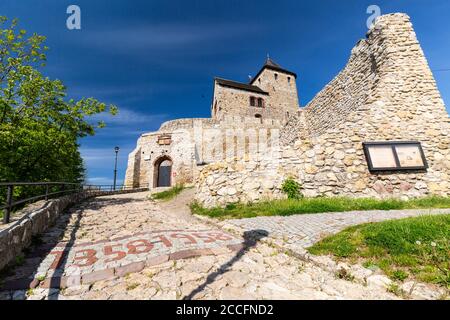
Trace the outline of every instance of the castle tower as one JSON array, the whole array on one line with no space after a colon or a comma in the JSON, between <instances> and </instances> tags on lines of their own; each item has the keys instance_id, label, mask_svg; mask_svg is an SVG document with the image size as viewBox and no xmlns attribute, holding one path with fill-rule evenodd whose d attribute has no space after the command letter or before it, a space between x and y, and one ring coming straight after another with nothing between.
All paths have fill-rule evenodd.
<instances>
[{"instance_id":1,"label":"castle tower","mask_svg":"<svg viewBox=\"0 0 450 320\"><path fill-rule=\"evenodd\" d=\"M211 110L212 118L219 121L228 116L236 116L256 118L265 119L272 119L284 121L286 117L299 111L299 105L296 81L297 75L290 71L286 70L269 58L268 57L262 68L252 80L248 83L244 83L218 78L214 78L214 90Z\"/></svg>"},{"instance_id":2,"label":"castle tower","mask_svg":"<svg viewBox=\"0 0 450 320\"><path fill-rule=\"evenodd\" d=\"M296 81L297 75L293 72L289 71L285 69L268 57L263 66L256 76L248 84L256 86L269 93L270 99L270 106L277 115L277 118L282 119L288 114L294 114L299 111L299 102Z\"/></svg>"}]
</instances>

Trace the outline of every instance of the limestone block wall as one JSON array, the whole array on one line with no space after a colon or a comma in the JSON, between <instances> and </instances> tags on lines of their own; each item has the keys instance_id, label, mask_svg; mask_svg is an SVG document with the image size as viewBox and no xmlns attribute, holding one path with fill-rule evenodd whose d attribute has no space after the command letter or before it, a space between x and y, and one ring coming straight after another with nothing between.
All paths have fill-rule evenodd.
<instances>
[{"instance_id":1,"label":"limestone block wall","mask_svg":"<svg viewBox=\"0 0 450 320\"><path fill-rule=\"evenodd\" d=\"M271 129L277 129L275 133L279 135L280 120L274 119L259 119L233 115L224 117L223 121L208 121L211 119L184 119L167 122L161 126L164 130L145 134L140 137L136 147L129 155L125 180L125 184L137 187L154 187L155 173L155 163L162 157L169 157L173 163L172 185L179 183L190 183L195 180L204 164L221 161L227 158L241 157L251 149L258 149L249 142L257 141L252 137L262 136L258 143L265 144L270 137ZM172 141L169 145L158 145L158 138L165 135L170 136Z\"/></svg>"},{"instance_id":2,"label":"limestone block wall","mask_svg":"<svg viewBox=\"0 0 450 320\"><path fill-rule=\"evenodd\" d=\"M195 121L200 121L206 126L211 126L215 124L217 122L213 119L209 118L184 118L186 119L181 119L171 120L163 123L160 127L158 131L161 132L165 132L169 133L175 130L182 129L192 129Z\"/></svg>"},{"instance_id":3,"label":"limestone block wall","mask_svg":"<svg viewBox=\"0 0 450 320\"><path fill-rule=\"evenodd\" d=\"M430 69L411 24L409 17L403 14L390 14L378 18L374 28L369 31L365 40L361 40L353 50L347 65L302 111L288 119L288 123L281 132L281 147L279 156L262 160L250 165L246 162L234 164L227 161L204 168L197 183L197 200L208 207L238 201L254 201L265 197L274 198L281 197L280 188L282 181L290 176L295 177L304 187L303 193L307 196L324 195L328 196L343 195L358 197L417 197L431 194L450 195L450 120ZM374 141L398 141L412 140L421 142L429 168L421 171L370 173L363 152L362 142ZM271 181L270 188L263 186L262 181Z\"/></svg>"},{"instance_id":4,"label":"limestone block wall","mask_svg":"<svg viewBox=\"0 0 450 320\"><path fill-rule=\"evenodd\" d=\"M172 132L155 132L142 135L138 140L137 147L129 154L128 164L125 179L125 184L137 187L155 187L155 169L157 164L161 159L166 158L172 160L172 185L179 183L191 183L193 180L193 173L195 164L195 147L193 135L193 127L184 129L178 129ZM168 135L172 142L167 145L158 143L159 137Z\"/></svg>"}]
</instances>

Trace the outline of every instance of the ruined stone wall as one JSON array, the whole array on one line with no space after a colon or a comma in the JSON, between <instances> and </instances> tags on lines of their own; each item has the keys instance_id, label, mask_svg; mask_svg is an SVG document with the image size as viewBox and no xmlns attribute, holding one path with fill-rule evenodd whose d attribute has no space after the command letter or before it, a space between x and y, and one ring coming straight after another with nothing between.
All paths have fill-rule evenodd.
<instances>
[{"instance_id":1,"label":"ruined stone wall","mask_svg":"<svg viewBox=\"0 0 450 320\"><path fill-rule=\"evenodd\" d=\"M325 195L329 196L344 195L358 197L417 197L431 194L450 195L450 120L427 62L408 17L403 14L391 14L379 18L365 40L361 40L353 50L348 63L344 70L332 81L298 114L290 118L281 135L282 146L278 157L251 162L234 162L226 161L212 165L203 169L197 184L197 200L207 206L221 205L231 202L283 197L280 190L283 180L290 176L296 178L304 187L303 193L307 196ZM369 172L361 143L373 141L403 141L407 140L421 141L429 167L427 170L408 172L383 172L375 174Z\"/></svg>"}]
</instances>

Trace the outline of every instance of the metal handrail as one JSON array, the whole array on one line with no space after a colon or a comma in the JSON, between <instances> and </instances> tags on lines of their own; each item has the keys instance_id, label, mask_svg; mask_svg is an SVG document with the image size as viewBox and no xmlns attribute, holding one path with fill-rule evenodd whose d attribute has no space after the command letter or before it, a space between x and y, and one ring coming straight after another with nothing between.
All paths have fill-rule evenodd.
<instances>
[{"instance_id":1,"label":"metal handrail","mask_svg":"<svg viewBox=\"0 0 450 320\"><path fill-rule=\"evenodd\" d=\"M0 210L4 210L3 223L6 224L10 222L11 211L14 207L28 202L32 202L41 199L45 199L46 201L51 197L60 194L66 194L79 192L102 191L128 190L137 189L133 186L119 185L115 186L111 185L89 185L77 183L61 182L0 182L0 187L7 187L6 199L6 203L0 206ZM45 193L27 198L14 201L13 196L14 186L45 186ZM50 192L49 187L52 186L61 187L61 191ZM66 189L66 186L70 186L72 189Z\"/></svg>"},{"instance_id":2,"label":"metal handrail","mask_svg":"<svg viewBox=\"0 0 450 320\"><path fill-rule=\"evenodd\" d=\"M80 185L80 183L76 183L58 182L0 182L0 186L6 186L10 185L21 186L27 185L25 186L47 185Z\"/></svg>"}]
</instances>

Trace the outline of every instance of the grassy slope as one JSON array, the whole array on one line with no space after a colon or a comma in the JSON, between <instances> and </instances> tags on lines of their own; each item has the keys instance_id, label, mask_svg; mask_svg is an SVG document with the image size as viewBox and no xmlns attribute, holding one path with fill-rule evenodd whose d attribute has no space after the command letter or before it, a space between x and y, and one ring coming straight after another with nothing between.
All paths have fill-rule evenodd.
<instances>
[{"instance_id":1,"label":"grassy slope","mask_svg":"<svg viewBox=\"0 0 450 320\"><path fill-rule=\"evenodd\" d=\"M426 216L367 224L351 227L335 235L329 236L308 249L313 254L331 254L339 258L343 258L352 262L360 261L367 267L376 266L380 268L390 277L397 280L404 280L408 278L416 278L422 281L436 283L450 288L450 215L439 215L435 216Z\"/></svg>"},{"instance_id":2,"label":"grassy slope","mask_svg":"<svg viewBox=\"0 0 450 320\"><path fill-rule=\"evenodd\" d=\"M172 199L184 190L186 188L182 185L177 185L165 191L159 192L160 193L155 193L151 195L151 198L157 200L170 200Z\"/></svg>"},{"instance_id":3,"label":"grassy slope","mask_svg":"<svg viewBox=\"0 0 450 320\"><path fill-rule=\"evenodd\" d=\"M359 210L381 210L404 209L435 208L450 208L450 197L441 197L433 196L431 197L414 199L406 201L395 199L377 200L379 199L362 198L356 199L344 197L336 197L330 198L326 197L312 198L304 198L297 200L278 200L261 202L250 204L231 204L224 208L219 207L207 209L202 207L196 203L191 204L192 211L197 214L221 218L245 218L259 216L269 216L278 215L283 216L287 215L313 213L330 212L337 212Z\"/></svg>"}]
</instances>

